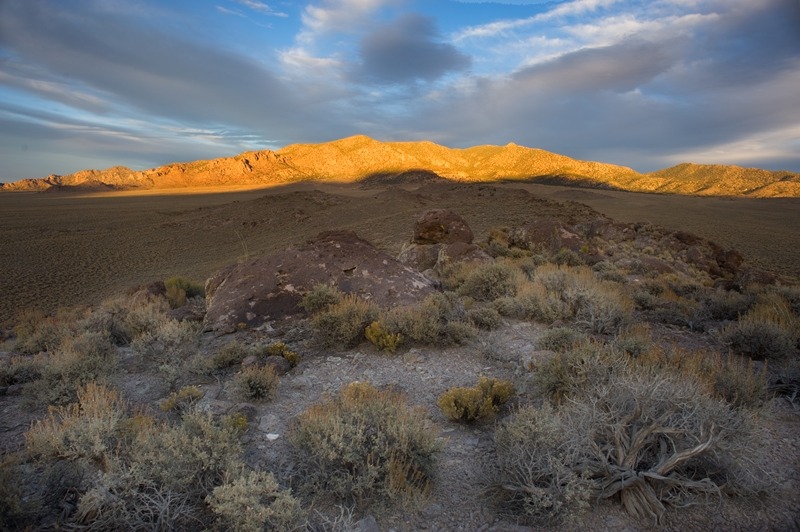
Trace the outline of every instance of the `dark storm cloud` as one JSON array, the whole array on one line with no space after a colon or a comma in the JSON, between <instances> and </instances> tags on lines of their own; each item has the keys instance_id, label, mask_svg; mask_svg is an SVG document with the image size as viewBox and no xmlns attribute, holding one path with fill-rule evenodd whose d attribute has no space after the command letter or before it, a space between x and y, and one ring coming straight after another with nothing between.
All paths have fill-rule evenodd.
<instances>
[{"instance_id":1,"label":"dark storm cloud","mask_svg":"<svg viewBox=\"0 0 800 532\"><path fill-rule=\"evenodd\" d=\"M401 84L418 80L433 81L450 72L465 70L472 64L470 57L461 53L452 45L440 42L433 19L417 14L407 14L390 24L379 28L362 39L359 51L362 63L357 73L357 78L382 84Z\"/></svg>"}]
</instances>

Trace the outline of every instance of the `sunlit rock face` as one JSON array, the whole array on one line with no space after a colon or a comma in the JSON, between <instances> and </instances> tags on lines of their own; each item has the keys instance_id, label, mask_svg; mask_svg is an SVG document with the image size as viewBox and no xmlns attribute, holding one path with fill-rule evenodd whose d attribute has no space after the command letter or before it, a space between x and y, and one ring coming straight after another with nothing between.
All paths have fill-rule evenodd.
<instances>
[{"instance_id":1,"label":"sunlit rock face","mask_svg":"<svg viewBox=\"0 0 800 532\"><path fill-rule=\"evenodd\" d=\"M419 301L434 292L432 281L383 252L351 231L330 231L322 233L302 246L251 260L230 265L217 273L206 283L207 311L205 322L206 329L224 333L233 331L240 327L257 327L267 322L302 313L299 304L304 294L315 285L321 283L336 287L344 293L357 295L386 308Z\"/></svg>"}]
</instances>

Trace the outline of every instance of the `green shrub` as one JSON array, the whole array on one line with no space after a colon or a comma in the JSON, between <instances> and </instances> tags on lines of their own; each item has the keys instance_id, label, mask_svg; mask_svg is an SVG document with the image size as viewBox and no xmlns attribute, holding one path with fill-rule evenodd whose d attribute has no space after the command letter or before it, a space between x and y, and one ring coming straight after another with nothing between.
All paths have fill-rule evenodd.
<instances>
[{"instance_id":1,"label":"green shrub","mask_svg":"<svg viewBox=\"0 0 800 532\"><path fill-rule=\"evenodd\" d=\"M480 377L478 385L472 388L462 387L452 388L440 395L437 401L438 406L447 417L454 421L469 423L478 420L493 418L501 405L506 403L515 392L513 384L509 381Z\"/></svg>"},{"instance_id":2,"label":"green shrub","mask_svg":"<svg viewBox=\"0 0 800 532\"><path fill-rule=\"evenodd\" d=\"M458 290L459 294L471 297L478 301L492 301L500 297L516 295L519 274L519 270L510 264L501 262L492 262L477 266L468 274Z\"/></svg>"},{"instance_id":3,"label":"green shrub","mask_svg":"<svg viewBox=\"0 0 800 532\"><path fill-rule=\"evenodd\" d=\"M329 285L320 283L313 286L312 289L305 293L300 303L300 307L310 314L314 314L326 310L331 306L339 303L344 296L338 289Z\"/></svg>"},{"instance_id":4,"label":"green shrub","mask_svg":"<svg viewBox=\"0 0 800 532\"><path fill-rule=\"evenodd\" d=\"M206 498L206 502L217 517L217 524L220 530L234 530L244 532L279 531L299 529L302 522L303 515L298 501L286 490L281 490L272 474L259 471L250 472L213 489L212 493Z\"/></svg>"},{"instance_id":5,"label":"green shrub","mask_svg":"<svg viewBox=\"0 0 800 532\"><path fill-rule=\"evenodd\" d=\"M386 351L393 354L402 342L402 335L399 333L392 333L387 331L379 321L373 321L365 330L365 337L379 350Z\"/></svg>"},{"instance_id":6,"label":"green shrub","mask_svg":"<svg viewBox=\"0 0 800 532\"><path fill-rule=\"evenodd\" d=\"M302 482L300 489L310 495L331 496L340 501L354 502L363 507L373 502L405 500L429 493L433 475L433 455L437 448L435 435L421 411L409 409L403 395L389 391L379 391L368 383L354 382L344 387L336 397L310 407L297 418L289 434L289 438L296 451Z\"/></svg>"},{"instance_id":7,"label":"green shrub","mask_svg":"<svg viewBox=\"0 0 800 532\"><path fill-rule=\"evenodd\" d=\"M182 277L176 276L165 280L164 283L166 290L166 298L169 303L171 308L178 308L184 306L188 299L199 296L205 296L204 286L201 284Z\"/></svg>"},{"instance_id":8,"label":"green shrub","mask_svg":"<svg viewBox=\"0 0 800 532\"><path fill-rule=\"evenodd\" d=\"M272 366L251 366L246 368L233 379L233 392L235 396L243 400L248 400L267 401L273 399L277 394L277 389L280 380Z\"/></svg>"},{"instance_id":9,"label":"green shrub","mask_svg":"<svg viewBox=\"0 0 800 532\"><path fill-rule=\"evenodd\" d=\"M315 314L312 321L315 337L320 344L325 347L351 347L358 344L364 337L366 327L378 317L378 309L375 304L358 298L354 295L346 295L342 300Z\"/></svg>"}]
</instances>

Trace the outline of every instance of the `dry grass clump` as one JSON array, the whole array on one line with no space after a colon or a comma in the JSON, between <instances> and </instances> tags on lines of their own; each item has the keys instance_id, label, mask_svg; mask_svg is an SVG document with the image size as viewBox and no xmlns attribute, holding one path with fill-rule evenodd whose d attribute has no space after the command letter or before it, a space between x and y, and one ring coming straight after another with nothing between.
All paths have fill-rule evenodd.
<instances>
[{"instance_id":1,"label":"dry grass clump","mask_svg":"<svg viewBox=\"0 0 800 532\"><path fill-rule=\"evenodd\" d=\"M344 387L337 396L309 408L297 418L289 434L289 438L296 451L302 474L298 477L299 489L310 495L320 497L330 496L340 501L353 502L363 507L377 501L403 501L428 493L433 477L433 456L437 448L435 437L422 411L408 408L405 397L395 392L378 390L369 383L354 382Z\"/></svg>"},{"instance_id":2,"label":"dry grass clump","mask_svg":"<svg viewBox=\"0 0 800 532\"><path fill-rule=\"evenodd\" d=\"M646 323L636 323L626 327L617 334L613 341L613 347L626 355L633 357L638 357L646 354L654 348L650 326Z\"/></svg>"},{"instance_id":3,"label":"dry grass clump","mask_svg":"<svg viewBox=\"0 0 800 532\"><path fill-rule=\"evenodd\" d=\"M161 323L167 319L166 314L170 307L165 298L151 295L142 290L130 296L121 296L108 299L103 302L81 322L81 327L88 330L108 334L114 344L123 346L129 344L145 332L153 330Z\"/></svg>"},{"instance_id":4,"label":"dry grass clump","mask_svg":"<svg viewBox=\"0 0 800 532\"><path fill-rule=\"evenodd\" d=\"M708 395L703 384L692 378L649 366L629 364L624 358L607 356L581 359L573 356L568 367L578 385L568 386L570 401L557 411L545 408L525 415L524 423L537 427L543 423L554 424L555 442L549 444L558 458L552 463L543 463L534 435L526 439L532 443L505 456L505 464L498 473L502 486L511 474L526 472L535 478L532 482L518 482L505 489L526 515L546 513L559 498L569 500L569 494L581 491L575 484L585 485L599 498L618 498L631 515L662 523L667 506L677 507L706 502L724 490L739 493L755 493L767 485L749 456L756 447L752 439L751 420L746 413Z\"/></svg>"},{"instance_id":5,"label":"dry grass clump","mask_svg":"<svg viewBox=\"0 0 800 532\"><path fill-rule=\"evenodd\" d=\"M252 354L251 348L237 340L234 340L224 345L213 354L209 361L209 365L211 369L220 370L228 368L241 363L246 358Z\"/></svg>"},{"instance_id":6,"label":"dry grass clump","mask_svg":"<svg viewBox=\"0 0 800 532\"><path fill-rule=\"evenodd\" d=\"M310 314L316 314L341 301L344 296L344 294L336 288L326 284L319 283L313 286L312 289L305 293L300 303L300 307L307 311Z\"/></svg>"},{"instance_id":7,"label":"dry grass clump","mask_svg":"<svg viewBox=\"0 0 800 532\"><path fill-rule=\"evenodd\" d=\"M386 330L380 321L373 321L365 330L365 337L379 350L386 351L393 354L402 342L403 338L400 333L392 333Z\"/></svg>"},{"instance_id":8,"label":"dry grass clump","mask_svg":"<svg viewBox=\"0 0 800 532\"><path fill-rule=\"evenodd\" d=\"M755 359L787 359L797 352L797 347L800 342L800 318L792 309L787 301L777 293L770 293L761 297L754 307L745 314L736 322L724 329L721 334L722 341L730 347L733 352Z\"/></svg>"},{"instance_id":9,"label":"dry grass clump","mask_svg":"<svg viewBox=\"0 0 800 532\"><path fill-rule=\"evenodd\" d=\"M720 321L725 320L735 320L748 311L752 305L755 299L752 293L743 293L732 291L717 289L708 293L705 297L703 302L705 311L711 319Z\"/></svg>"},{"instance_id":10,"label":"dry grass clump","mask_svg":"<svg viewBox=\"0 0 800 532\"><path fill-rule=\"evenodd\" d=\"M454 421L469 423L479 420L492 419L499 410L500 406L506 403L515 394L515 389L511 381L482 377L475 387L462 387L452 388L440 395L437 401L438 406L447 417Z\"/></svg>"},{"instance_id":11,"label":"dry grass clump","mask_svg":"<svg viewBox=\"0 0 800 532\"><path fill-rule=\"evenodd\" d=\"M368 325L377 319L379 311L374 303L363 300L352 294L343 297L339 302L329 305L326 309L319 312L313 316L312 323L315 337L320 344L325 347L351 347L357 345L365 336L365 330Z\"/></svg>"},{"instance_id":12,"label":"dry grass clump","mask_svg":"<svg viewBox=\"0 0 800 532\"><path fill-rule=\"evenodd\" d=\"M277 394L277 390L280 380L273 367L268 365L266 366L251 366L246 368L240 373L235 376L232 383L234 396L242 400L267 401L273 399Z\"/></svg>"},{"instance_id":13,"label":"dry grass clump","mask_svg":"<svg viewBox=\"0 0 800 532\"><path fill-rule=\"evenodd\" d=\"M466 319L465 313L459 302L455 299L451 293L437 293L429 296L419 304L394 308L385 313L381 320L382 325L389 332L402 335L404 340L425 345L445 346L463 343L475 336L475 329Z\"/></svg>"},{"instance_id":14,"label":"dry grass clump","mask_svg":"<svg viewBox=\"0 0 800 532\"><path fill-rule=\"evenodd\" d=\"M187 300L198 296L203 297L205 293L204 285L182 277L177 276L166 279L164 282L166 292L165 296L171 308L179 308L186 304Z\"/></svg>"}]
</instances>

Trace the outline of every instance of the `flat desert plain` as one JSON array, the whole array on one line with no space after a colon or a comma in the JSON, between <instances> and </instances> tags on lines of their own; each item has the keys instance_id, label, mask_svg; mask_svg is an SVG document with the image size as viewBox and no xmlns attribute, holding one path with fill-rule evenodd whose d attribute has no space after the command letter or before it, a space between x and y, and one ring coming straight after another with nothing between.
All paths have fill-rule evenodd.
<instances>
[{"instance_id":1,"label":"flat desert plain","mask_svg":"<svg viewBox=\"0 0 800 532\"><path fill-rule=\"evenodd\" d=\"M48 311L80 304L90 304L143 283L178 275L201 281L222 266L244 258L295 245L326 229L350 229L393 254L410 238L414 220L422 211L433 208L452 208L466 219L480 241L492 227L517 225L540 215L592 216L590 208L624 222L651 222L673 229L682 229L740 250L750 264L792 277L800 277L800 199L737 199L645 194L515 183L495 184L439 183L416 188L399 186L366 188L357 184L339 185L306 182L266 189L194 189L141 193L122 192L81 195L70 193L0 193L0 324L8 324L22 309L35 308Z\"/></svg>"}]
</instances>

